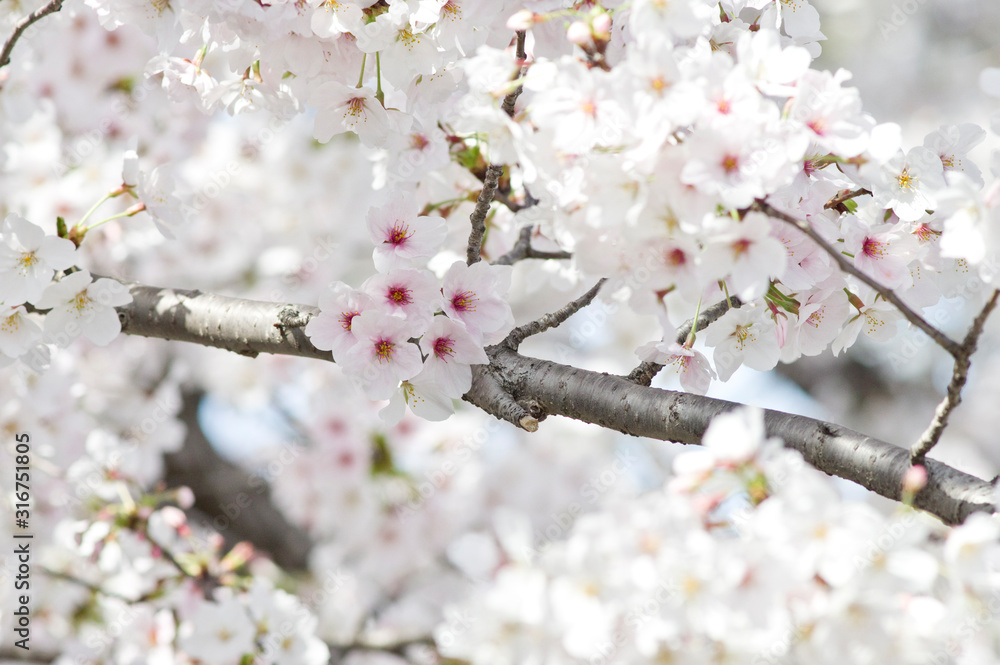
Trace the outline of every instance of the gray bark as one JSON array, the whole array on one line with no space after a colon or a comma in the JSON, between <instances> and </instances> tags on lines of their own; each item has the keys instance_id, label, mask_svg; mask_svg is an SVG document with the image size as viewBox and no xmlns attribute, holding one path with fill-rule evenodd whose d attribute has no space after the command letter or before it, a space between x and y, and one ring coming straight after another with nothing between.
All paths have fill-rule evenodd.
<instances>
[{"instance_id":1,"label":"gray bark","mask_svg":"<svg viewBox=\"0 0 1000 665\"><path fill-rule=\"evenodd\" d=\"M501 344L488 349L491 364L474 367L473 387L464 399L493 415L529 431L534 420L553 415L569 417L632 435L689 444L699 444L713 416L740 405L717 399L647 387L618 376L597 373L521 355ZM271 353L332 360L331 353L316 349L301 329L318 310L311 306L262 302L132 284L133 303L118 308L124 333L203 344L247 355ZM781 438L787 447L800 451L808 463L829 474L850 480L885 497L900 501L903 475L909 466L908 450L824 421L773 411L765 411L767 434ZM926 460L929 482L917 495L913 504L950 524L961 522L974 511L994 512L992 484L933 460Z\"/></svg>"}]
</instances>

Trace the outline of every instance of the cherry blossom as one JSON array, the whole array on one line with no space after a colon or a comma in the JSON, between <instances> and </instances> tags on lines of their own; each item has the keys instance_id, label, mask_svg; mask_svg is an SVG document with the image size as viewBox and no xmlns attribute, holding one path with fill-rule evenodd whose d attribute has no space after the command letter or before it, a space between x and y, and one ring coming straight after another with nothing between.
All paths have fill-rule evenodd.
<instances>
[{"instance_id":1,"label":"cherry blossom","mask_svg":"<svg viewBox=\"0 0 1000 665\"><path fill-rule=\"evenodd\" d=\"M892 208L902 221L914 221L937 205L937 194L944 186L942 161L938 156L925 147L915 147L904 155L901 151L886 162L883 166L867 165L862 168L862 174L871 179L871 186L875 205L885 208Z\"/></svg>"},{"instance_id":2,"label":"cherry blossom","mask_svg":"<svg viewBox=\"0 0 1000 665\"><path fill-rule=\"evenodd\" d=\"M40 326L30 319L24 306L16 307L9 311L0 313L0 354L12 358L17 358L30 349L42 336L42 330Z\"/></svg>"},{"instance_id":3,"label":"cherry blossom","mask_svg":"<svg viewBox=\"0 0 1000 665\"><path fill-rule=\"evenodd\" d=\"M357 380L368 397L372 399L388 399L402 380L410 379L422 369L420 352L417 346L408 341L412 334L412 325L400 318L375 310L369 310L352 319L352 332L358 343L346 356L341 363L347 373Z\"/></svg>"},{"instance_id":4,"label":"cherry blossom","mask_svg":"<svg viewBox=\"0 0 1000 665\"><path fill-rule=\"evenodd\" d=\"M641 360L653 362L663 365L665 370L673 372L678 375L682 388L688 392L704 395L708 390L711 380L716 377L716 373L710 366L706 357L700 352L673 342L668 343L664 341L659 343L654 343L638 348L637 354Z\"/></svg>"},{"instance_id":5,"label":"cherry blossom","mask_svg":"<svg viewBox=\"0 0 1000 665\"><path fill-rule=\"evenodd\" d=\"M698 447L626 441L617 432L554 416L522 439L516 417L511 424L460 400L475 384L540 417L559 410L521 389L536 376L505 370L486 350L519 322L555 312L585 287L605 277L613 287L557 329L531 339L540 357L625 377L657 319L668 333L637 356L678 375L682 391L705 394L713 378L731 379L741 364L760 371L810 355L822 380L832 359L860 339L887 343L899 331L914 337L860 350L885 365L907 365L892 383L927 378L927 338L900 323L901 311L842 267L848 262L957 341L982 297L997 284L999 163L975 163L996 140L974 124L947 124L912 146L913 127L875 123L846 72L820 71L818 13L806 0L89 0L32 26L0 72L0 431L30 433L33 546L51 574L32 577L32 635L39 654L120 663L996 662L1000 635L981 610L997 599L997 516L973 514L955 528L909 506L936 490L933 466L910 469L899 505L868 504L770 437L760 410L740 409L715 418ZM220 316L269 312L250 324L268 347L286 353L238 353L118 333L127 287L72 266L138 283L137 294L158 294L157 325L219 345L224 325L195 329L200 293L225 297ZM947 444L964 446L970 472L989 479L990 450L971 448L992 426L991 319ZM163 456L203 439L240 458L231 502L223 475L207 491L173 487ZM488 211L481 260L468 266L469 222L493 165L503 167ZM784 376L713 387L758 399L779 400ZM282 514L260 539L244 501L273 498ZM697 314L732 308L678 344L676 330ZM0 3L0 23L9 35L31 3ZM205 523L186 516L195 494L216 504ZM882 426L914 405L877 400ZM718 402L675 395L679 418L689 405L717 411ZM129 194L103 221L87 222L105 202ZM906 29L927 30L930 13L910 15ZM982 73L984 91L997 92L997 70ZM159 232L128 217L149 212Z\"/></svg>"},{"instance_id":6,"label":"cherry blossom","mask_svg":"<svg viewBox=\"0 0 1000 665\"><path fill-rule=\"evenodd\" d=\"M192 657L211 663L239 662L245 655L254 652L254 642L255 630L247 611L238 599L223 593L217 602L207 601L202 604L188 622L182 627L179 640L180 646Z\"/></svg>"},{"instance_id":7,"label":"cherry blossom","mask_svg":"<svg viewBox=\"0 0 1000 665\"><path fill-rule=\"evenodd\" d=\"M370 238L375 245L373 259L376 269L383 273L394 269L415 267L421 260L425 261L436 253L444 241L447 230L445 222L441 217L419 216L415 200L411 195L404 193L394 197L384 205L369 211L367 221Z\"/></svg>"},{"instance_id":8,"label":"cherry blossom","mask_svg":"<svg viewBox=\"0 0 1000 665\"><path fill-rule=\"evenodd\" d=\"M73 339L81 334L98 346L104 346L111 342L121 331L121 324L114 307L132 302L132 297L122 285L114 280L104 278L93 281L89 271L77 271L50 285L34 304L40 309L50 309L45 318L44 327L46 335L60 346L68 346Z\"/></svg>"},{"instance_id":9,"label":"cherry blossom","mask_svg":"<svg viewBox=\"0 0 1000 665\"><path fill-rule=\"evenodd\" d=\"M364 311L375 307L374 300L366 293L353 289L343 282L336 282L319 297L320 313L311 319L305 328L305 332L317 348L332 351L335 360L339 358L341 363L357 342L352 330L353 319Z\"/></svg>"},{"instance_id":10,"label":"cherry blossom","mask_svg":"<svg viewBox=\"0 0 1000 665\"><path fill-rule=\"evenodd\" d=\"M419 336L429 325L433 313L440 308L440 284L431 272L424 270L397 269L386 273L374 275L362 284L361 290L370 295L378 308L387 313L404 318L411 329L413 336Z\"/></svg>"},{"instance_id":11,"label":"cherry blossom","mask_svg":"<svg viewBox=\"0 0 1000 665\"><path fill-rule=\"evenodd\" d=\"M315 89L309 99L309 105L318 109L315 123L314 138L323 143L329 141L334 135L349 131L357 134L363 142L376 146L384 145L393 126L389 116L375 96L375 92L369 88L353 88L336 81L330 81Z\"/></svg>"},{"instance_id":12,"label":"cherry blossom","mask_svg":"<svg viewBox=\"0 0 1000 665\"><path fill-rule=\"evenodd\" d=\"M480 344L465 328L461 322L442 316L436 316L421 339L420 344L427 357L423 369L415 381L433 387L450 398L458 399L469 390L472 381L471 364L487 364L488 359Z\"/></svg>"},{"instance_id":13,"label":"cherry blossom","mask_svg":"<svg viewBox=\"0 0 1000 665\"><path fill-rule=\"evenodd\" d=\"M730 310L709 327L705 334L705 343L714 349L713 361L720 380L727 381L741 364L762 371L770 370L778 362L779 348L774 321L766 314L764 309L744 307Z\"/></svg>"},{"instance_id":14,"label":"cherry blossom","mask_svg":"<svg viewBox=\"0 0 1000 665\"><path fill-rule=\"evenodd\" d=\"M846 216L843 223L844 241L844 251L854 256L854 265L863 272L877 278L879 282L889 288L909 287L912 282L908 265L915 259L918 249L917 241L902 223L888 223L869 226L860 212L858 216ZM876 206L865 208L873 214L865 216L869 218L880 213L880 209Z\"/></svg>"},{"instance_id":15,"label":"cherry blossom","mask_svg":"<svg viewBox=\"0 0 1000 665\"><path fill-rule=\"evenodd\" d=\"M75 248L70 240L46 235L43 230L15 213L11 213L5 218L0 230L0 302L14 306L26 302L35 303L51 280L55 271L64 269L73 264Z\"/></svg>"},{"instance_id":16,"label":"cherry blossom","mask_svg":"<svg viewBox=\"0 0 1000 665\"><path fill-rule=\"evenodd\" d=\"M468 266L461 262L455 262L445 274L441 290L444 304L444 312L451 318L463 323L471 336L487 344L494 343L505 337L514 324L513 315L510 306L503 297L509 288L511 270L504 266L494 266L481 262Z\"/></svg>"},{"instance_id":17,"label":"cherry blossom","mask_svg":"<svg viewBox=\"0 0 1000 665\"><path fill-rule=\"evenodd\" d=\"M854 344L859 333L863 332L874 341L886 341L896 335L897 323L903 318L895 307L880 298L869 289L865 288L857 295L852 294L849 296L851 304L854 308L849 319L838 336L832 341L831 348L835 356L844 349Z\"/></svg>"}]
</instances>

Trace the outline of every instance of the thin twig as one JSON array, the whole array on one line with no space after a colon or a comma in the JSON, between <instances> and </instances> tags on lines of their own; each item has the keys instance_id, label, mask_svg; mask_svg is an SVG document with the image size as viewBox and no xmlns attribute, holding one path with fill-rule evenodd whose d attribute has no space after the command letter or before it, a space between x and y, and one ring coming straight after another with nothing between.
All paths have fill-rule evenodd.
<instances>
[{"instance_id":1,"label":"thin twig","mask_svg":"<svg viewBox=\"0 0 1000 665\"><path fill-rule=\"evenodd\" d=\"M606 280L606 278L601 278L593 287L581 296L555 312L548 313L536 320L513 329L501 344L512 350L516 351L522 341L528 337L558 326L578 311L591 303Z\"/></svg>"},{"instance_id":2,"label":"thin twig","mask_svg":"<svg viewBox=\"0 0 1000 665\"><path fill-rule=\"evenodd\" d=\"M93 593L120 600L129 604L146 601L148 595L141 596L137 598L130 598L116 592L106 590L95 584L69 574L54 570L46 566L41 566L42 573L48 577L72 583L87 589Z\"/></svg>"},{"instance_id":3,"label":"thin twig","mask_svg":"<svg viewBox=\"0 0 1000 665\"><path fill-rule=\"evenodd\" d=\"M5 43L0 53L0 69L10 63L11 53L16 43L22 35L31 25L47 15L60 11L64 0L51 0L50 2L22 19L17 23L11 35Z\"/></svg>"},{"instance_id":4,"label":"thin twig","mask_svg":"<svg viewBox=\"0 0 1000 665\"><path fill-rule=\"evenodd\" d=\"M512 200L509 195L504 193L498 189L494 195L494 200L500 203L515 213L530 206L522 204Z\"/></svg>"},{"instance_id":5,"label":"thin twig","mask_svg":"<svg viewBox=\"0 0 1000 665\"><path fill-rule=\"evenodd\" d=\"M773 207L765 201L757 200L750 208L794 226L807 235L834 259L843 271L853 276L876 291L882 298L894 305L909 322L924 332L957 360L962 351L962 346L937 329L909 307L891 290L886 288L858 269L842 254L824 239L806 222L790 216Z\"/></svg>"},{"instance_id":6,"label":"thin twig","mask_svg":"<svg viewBox=\"0 0 1000 665\"><path fill-rule=\"evenodd\" d=\"M521 229L518 240L512 249L494 261L493 265L511 265L516 262L525 259L568 259L572 258L572 254L564 251L555 251L551 252L536 250L531 245L531 237L533 230L533 225L527 225Z\"/></svg>"},{"instance_id":7,"label":"thin twig","mask_svg":"<svg viewBox=\"0 0 1000 665\"><path fill-rule=\"evenodd\" d=\"M961 353L956 358L951 381L948 387L946 396L938 406L931 424L910 450L911 464L921 464L926 455L938 442L947 425L950 414L961 403L961 391L966 382L971 362L971 357L975 351L987 319L996 306L1000 290L994 290L993 294L974 321L961 346Z\"/></svg>"},{"instance_id":8,"label":"thin twig","mask_svg":"<svg viewBox=\"0 0 1000 665\"><path fill-rule=\"evenodd\" d=\"M482 244L486 229L485 222L492 201L503 169L502 165L490 164L486 170L483 188L479 196L474 210L470 217L472 229L469 238L467 252L467 264L471 265L481 260L481 254Z\"/></svg>"},{"instance_id":9,"label":"thin twig","mask_svg":"<svg viewBox=\"0 0 1000 665\"><path fill-rule=\"evenodd\" d=\"M845 202L858 196L871 194L871 191L863 187L855 190L843 190L824 204L824 209L839 209Z\"/></svg>"},{"instance_id":10,"label":"thin twig","mask_svg":"<svg viewBox=\"0 0 1000 665\"><path fill-rule=\"evenodd\" d=\"M516 34L516 48L515 55L519 64L518 80L522 79L527 72L525 45L526 31L518 31ZM515 111L515 107L516 101L523 91L523 85L519 84L515 89L506 95L500 107L506 112L509 117L513 118Z\"/></svg>"},{"instance_id":11,"label":"thin twig","mask_svg":"<svg viewBox=\"0 0 1000 665\"><path fill-rule=\"evenodd\" d=\"M727 300L723 300L704 310L698 317L697 322L692 319L685 322L677 331L676 342L682 346L692 331L693 326L697 325L693 332L702 331L731 309L740 308L744 303L736 296L731 295ZM626 378L630 381L647 387L651 385L651 381L663 367L661 364L649 361L644 361L631 372Z\"/></svg>"}]
</instances>

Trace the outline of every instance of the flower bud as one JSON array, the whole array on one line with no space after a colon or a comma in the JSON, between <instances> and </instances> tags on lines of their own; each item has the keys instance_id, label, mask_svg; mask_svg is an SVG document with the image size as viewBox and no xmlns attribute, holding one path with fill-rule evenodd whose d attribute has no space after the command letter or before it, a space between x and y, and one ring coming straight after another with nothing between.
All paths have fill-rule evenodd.
<instances>
[{"instance_id":1,"label":"flower bud","mask_svg":"<svg viewBox=\"0 0 1000 665\"><path fill-rule=\"evenodd\" d=\"M907 494L915 494L926 486L928 478L927 472L925 467L921 465L913 465L905 473L903 479L903 492Z\"/></svg>"},{"instance_id":2,"label":"flower bud","mask_svg":"<svg viewBox=\"0 0 1000 665\"><path fill-rule=\"evenodd\" d=\"M509 18L506 27L511 30L518 31L524 31L530 29L535 22L536 16L534 13L527 10L520 10Z\"/></svg>"},{"instance_id":3,"label":"flower bud","mask_svg":"<svg viewBox=\"0 0 1000 665\"><path fill-rule=\"evenodd\" d=\"M611 37L612 18L607 12L602 12L593 18L591 25L594 37L602 41L609 41Z\"/></svg>"},{"instance_id":4,"label":"flower bud","mask_svg":"<svg viewBox=\"0 0 1000 665\"><path fill-rule=\"evenodd\" d=\"M592 39L590 28L584 22L576 21L571 24L567 30L567 38L570 42L582 47L590 43Z\"/></svg>"}]
</instances>

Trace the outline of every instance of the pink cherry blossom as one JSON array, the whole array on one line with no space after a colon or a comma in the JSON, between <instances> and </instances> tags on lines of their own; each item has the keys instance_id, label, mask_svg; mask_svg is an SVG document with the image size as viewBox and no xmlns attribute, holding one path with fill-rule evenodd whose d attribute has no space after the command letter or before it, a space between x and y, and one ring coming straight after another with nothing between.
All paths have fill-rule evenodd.
<instances>
[{"instance_id":1,"label":"pink cherry blossom","mask_svg":"<svg viewBox=\"0 0 1000 665\"><path fill-rule=\"evenodd\" d=\"M384 273L394 269L415 267L435 254L443 244L447 231L446 223L442 218L434 216L419 216L416 203L412 195L407 193L399 193L383 206L371 209L367 217L369 236L375 245L373 256L374 263L377 270Z\"/></svg>"},{"instance_id":2,"label":"pink cherry blossom","mask_svg":"<svg viewBox=\"0 0 1000 665\"><path fill-rule=\"evenodd\" d=\"M404 319L373 309L354 317L352 321L352 333L358 342L340 363L346 372L356 380L370 399L389 399L401 381L412 378L422 369L421 354L417 346L409 341L412 328Z\"/></svg>"},{"instance_id":3,"label":"pink cherry blossom","mask_svg":"<svg viewBox=\"0 0 1000 665\"><path fill-rule=\"evenodd\" d=\"M503 339L514 325L513 315L510 306L503 297L509 288L511 271L509 266L492 266L484 262L478 262L470 266L460 261L454 263L444 277L442 291L445 313L451 318L462 322L472 336L488 345Z\"/></svg>"},{"instance_id":4,"label":"pink cherry blossom","mask_svg":"<svg viewBox=\"0 0 1000 665\"><path fill-rule=\"evenodd\" d=\"M350 287L342 282L334 282L329 289L321 294L319 302L320 314L312 318L305 328L305 333L316 347L323 350L331 350L336 361L341 363L357 342L352 330L352 320L366 310L376 307L374 301L368 294Z\"/></svg>"},{"instance_id":5,"label":"pink cherry blossom","mask_svg":"<svg viewBox=\"0 0 1000 665\"><path fill-rule=\"evenodd\" d=\"M458 399L470 389L472 377L470 365L487 363L488 359L483 347L466 329L464 323L442 316L436 316L420 341L421 348L427 356L423 369L414 382L421 382L427 387L436 389L448 397Z\"/></svg>"},{"instance_id":6,"label":"pink cherry blossom","mask_svg":"<svg viewBox=\"0 0 1000 665\"><path fill-rule=\"evenodd\" d=\"M777 363L779 356L779 348L774 322L767 313L766 308L746 306L738 309L731 309L710 326L705 333L705 343L714 349L714 364L720 380L727 381L739 366L744 364L753 369L764 371L772 369Z\"/></svg>"},{"instance_id":7,"label":"pink cherry blossom","mask_svg":"<svg viewBox=\"0 0 1000 665\"><path fill-rule=\"evenodd\" d=\"M637 354L641 360L654 362L664 366L663 370L677 375L684 390L691 393L703 395L707 392L712 379L716 378L716 373L711 367L706 357L698 351L681 345L673 341L665 341L649 344L639 348Z\"/></svg>"},{"instance_id":8,"label":"pink cherry blossom","mask_svg":"<svg viewBox=\"0 0 1000 665\"><path fill-rule=\"evenodd\" d=\"M382 311L405 319L410 327L412 336L419 336L429 325L434 312L440 309L441 297L439 282L428 270L397 269L390 272L374 275L363 283L361 289L372 297L377 307Z\"/></svg>"}]
</instances>

